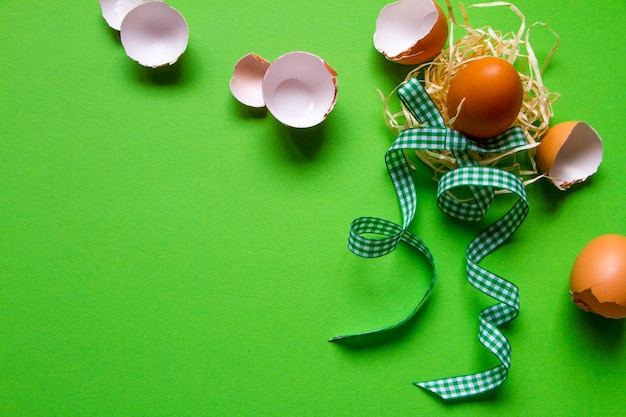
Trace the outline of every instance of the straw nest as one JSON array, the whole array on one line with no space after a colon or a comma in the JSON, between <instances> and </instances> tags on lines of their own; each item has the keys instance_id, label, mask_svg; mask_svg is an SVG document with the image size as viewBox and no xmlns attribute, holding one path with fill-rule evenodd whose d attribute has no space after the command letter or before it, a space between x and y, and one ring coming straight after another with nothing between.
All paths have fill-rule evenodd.
<instances>
[{"instance_id":1,"label":"straw nest","mask_svg":"<svg viewBox=\"0 0 626 417\"><path fill-rule=\"evenodd\" d=\"M552 105L558 99L559 95L546 89L542 78L544 71L558 46L559 37L547 24L538 22L526 27L526 19L522 12L511 3L499 2L485 3L468 6L472 8L505 7L520 18L520 26L516 32L503 33L491 27L473 28L469 21L467 10L462 3L459 6L463 19L462 23L456 20L450 1L446 0L448 8L450 34L447 48L431 61L416 67L408 73L405 81L418 76L423 82L427 91L449 126L450 120L446 107L447 94L449 82L467 63L485 56L494 56L502 58L514 65L518 71L524 87L523 105L514 125L522 127L526 138L526 145L499 154L485 154L475 153L473 156L480 165L496 167L514 173L527 185L542 177L536 162L535 151L541 137L549 127L550 119L553 115ZM393 99L398 86L392 93L386 96L379 91L384 103L384 115L387 126L396 133L409 128L419 127L419 123L401 103L398 111L391 110L392 103L397 105ZM417 150L415 155L433 170L433 177L436 181L444 174L457 167L457 161L451 151ZM544 62L540 65L530 42L531 31L538 27L546 29L554 38L554 43ZM455 42L455 32L460 30L464 34Z\"/></svg>"}]
</instances>

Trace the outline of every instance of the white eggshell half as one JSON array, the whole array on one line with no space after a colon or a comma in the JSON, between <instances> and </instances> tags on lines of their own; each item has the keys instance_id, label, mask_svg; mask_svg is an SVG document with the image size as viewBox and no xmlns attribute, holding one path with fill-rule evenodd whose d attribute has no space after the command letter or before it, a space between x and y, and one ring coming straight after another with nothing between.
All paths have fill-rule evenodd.
<instances>
[{"instance_id":1,"label":"white eggshell half","mask_svg":"<svg viewBox=\"0 0 626 417\"><path fill-rule=\"evenodd\" d=\"M231 92L236 99L243 104L252 107L264 107L265 103L263 98L262 87L263 79L267 71L270 66L270 62L256 54L251 53L241 58L236 64L234 70L234 74L230 81L230 88Z\"/></svg>"},{"instance_id":2,"label":"white eggshell half","mask_svg":"<svg viewBox=\"0 0 626 417\"><path fill-rule=\"evenodd\" d=\"M321 58L313 54L305 52L291 52L281 56L272 63L266 73L262 85L263 99L269 112L282 123L288 126L299 128L305 128L314 126L322 122L333 108L337 97L337 73Z\"/></svg>"},{"instance_id":3,"label":"white eggshell half","mask_svg":"<svg viewBox=\"0 0 626 417\"><path fill-rule=\"evenodd\" d=\"M414 64L424 62L438 54L447 40L448 30L447 22L441 8L431 0L399 0L382 8L376 21L376 28L373 41L375 48L389 60L407 64Z\"/></svg>"},{"instance_id":4,"label":"white eggshell half","mask_svg":"<svg viewBox=\"0 0 626 417\"><path fill-rule=\"evenodd\" d=\"M117 0L99 0L100 8L101 6L102 15L105 20L110 27L114 29L119 31L121 26L121 20L118 16L115 11Z\"/></svg>"},{"instance_id":5,"label":"white eggshell half","mask_svg":"<svg viewBox=\"0 0 626 417\"><path fill-rule=\"evenodd\" d=\"M175 63L186 49L188 43L189 33L187 24L183 16L175 9L160 1L151 1L141 4L132 9L125 17L122 23L120 32L122 44L128 56L142 65L148 67L157 67Z\"/></svg>"},{"instance_id":6,"label":"white eggshell half","mask_svg":"<svg viewBox=\"0 0 626 417\"><path fill-rule=\"evenodd\" d=\"M130 11L139 5L154 0L117 0L115 4L115 12L121 22Z\"/></svg>"},{"instance_id":7,"label":"white eggshell half","mask_svg":"<svg viewBox=\"0 0 626 417\"><path fill-rule=\"evenodd\" d=\"M597 171L603 157L603 146L601 138L598 134L591 126L583 122L579 122L572 130L569 136L558 152L549 174L553 179L554 183L558 188L563 189L568 187L572 184L582 182Z\"/></svg>"}]
</instances>

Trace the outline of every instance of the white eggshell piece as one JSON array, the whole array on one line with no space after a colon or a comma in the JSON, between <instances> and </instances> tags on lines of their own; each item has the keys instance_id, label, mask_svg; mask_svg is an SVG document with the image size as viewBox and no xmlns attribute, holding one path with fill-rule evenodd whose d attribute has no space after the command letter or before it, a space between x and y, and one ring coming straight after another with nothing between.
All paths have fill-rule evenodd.
<instances>
[{"instance_id":1,"label":"white eggshell piece","mask_svg":"<svg viewBox=\"0 0 626 417\"><path fill-rule=\"evenodd\" d=\"M120 22L124 20L125 16L133 9L139 5L153 0L117 0L115 6L115 12L119 18Z\"/></svg>"},{"instance_id":2,"label":"white eggshell piece","mask_svg":"<svg viewBox=\"0 0 626 417\"><path fill-rule=\"evenodd\" d=\"M234 74L230 82L230 88L231 92L236 99L243 104L252 107L264 107L265 103L263 97L262 89L263 79L267 71L270 66L270 62L256 54L251 53L241 58L236 64L234 70Z\"/></svg>"},{"instance_id":3,"label":"white eggshell piece","mask_svg":"<svg viewBox=\"0 0 626 417\"><path fill-rule=\"evenodd\" d=\"M142 65L148 67L157 67L175 63L185 50L188 43L189 33L187 24L183 16L175 9L160 1L148 1L135 7L127 14L122 22L120 33L122 44L128 56Z\"/></svg>"},{"instance_id":4,"label":"white eggshell piece","mask_svg":"<svg viewBox=\"0 0 626 417\"><path fill-rule=\"evenodd\" d=\"M305 128L314 126L322 122L333 108L337 97L337 73L321 58L313 54L305 52L292 52L281 56L269 66L264 78L262 88L264 101L270 113L277 119L285 125L298 128Z\"/></svg>"},{"instance_id":5,"label":"white eggshell piece","mask_svg":"<svg viewBox=\"0 0 626 417\"><path fill-rule=\"evenodd\" d=\"M577 124L572 130L568 138L559 151L550 170L550 176L554 178L554 182L556 186L562 189L569 187L572 184L584 181L590 176L597 172L598 168L602 161L603 153L603 146L601 138L598 134L591 126L582 122Z\"/></svg>"},{"instance_id":6,"label":"white eggshell piece","mask_svg":"<svg viewBox=\"0 0 626 417\"><path fill-rule=\"evenodd\" d=\"M401 0L394 3L389 4L382 9L376 21L376 31L374 37L374 46L380 52L389 57L395 57L410 50L416 43L428 35L433 28L439 17L439 12L431 0Z\"/></svg>"},{"instance_id":7,"label":"white eggshell piece","mask_svg":"<svg viewBox=\"0 0 626 417\"><path fill-rule=\"evenodd\" d=\"M115 10L117 0L99 0L100 8L101 6L102 15L105 20L110 27L114 29L119 31L121 26L121 20L118 16Z\"/></svg>"}]
</instances>

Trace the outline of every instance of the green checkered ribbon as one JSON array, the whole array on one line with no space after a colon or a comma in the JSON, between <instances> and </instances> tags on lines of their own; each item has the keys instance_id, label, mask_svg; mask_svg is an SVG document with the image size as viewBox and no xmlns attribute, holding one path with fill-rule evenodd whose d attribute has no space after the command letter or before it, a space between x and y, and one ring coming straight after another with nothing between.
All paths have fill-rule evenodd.
<instances>
[{"instance_id":1,"label":"green checkered ribbon","mask_svg":"<svg viewBox=\"0 0 626 417\"><path fill-rule=\"evenodd\" d=\"M479 166L470 152L488 153L504 151L527 144L524 135L520 127L513 127L497 137L479 143L468 139L460 132L447 128L440 113L418 79L411 79L398 90L398 95L405 106L420 123L420 127L402 131L385 156L388 171L396 190L402 213L402 226L381 218L365 217L354 220L351 226L348 245L351 251L362 257L373 258L385 255L394 250L402 241L416 249L430 262L433 272L430 285L422 298L408 315L397 323L373 331L336 337L330 340L334 341L384 331L398 326L409 320L421 306L433 289L436 279L432 254L419 238L408 229L415 215L417 202L415 189L405 151L412 150L449 150L454 153L459 167L447 173L440 179L437 192L437 206L445 213L455 218L467 221L479 221L485 216L495 197L495 189L505 189L519 197L511 209L500 219L479 234L467 247L466 256L468 281L476 288L495 299L498 303L480 312L478 337L481 343L495 355L501 365L480 373L418 383L415 384L446 399L460 398L485 392L502 384L506 379L511 362L511 348L509 342L497 327L514 319L519 311L519 297L517 286L478 265L481 260L500 246L518 229L528 213L528 204L523 184L519 178L512 174L496 168ZM460 201L452 196L452 191L458 188L468 188L474 198L468 201Z\"/></svg>"}]
</instances>

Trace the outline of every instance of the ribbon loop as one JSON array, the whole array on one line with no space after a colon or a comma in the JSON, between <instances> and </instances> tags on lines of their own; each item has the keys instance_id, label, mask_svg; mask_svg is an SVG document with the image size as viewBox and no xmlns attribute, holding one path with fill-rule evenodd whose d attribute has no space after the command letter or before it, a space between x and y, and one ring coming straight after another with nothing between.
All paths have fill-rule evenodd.
<instances>
[{"instance_id":1,"label":"ribbon loop","mask_svg":"<svg viewBox=\"0 0 626 417\"><path fill-rule=\"evenodd\" d=\"M388 330L397 327L410 319L420 307L430 294L436 281L434 262L432 255L424 243L408 229L416 213L417 199L410 166L406 159L405 150L449 150L454 154L458 167L442 176L437 188L437 205L445 214L467 221L475 221L483 219L495 198L495 189L505 189L517 195L518 200L506 214L471 241L466 250L467 278L472 286L496 300L498 303L479 312L479 341L499 360L500 365L480 373L417 383L415 384L438 395L445 399L460 398L485 392L498 386L506 380L511 361L511 345L498 327L514 319L519 313L519 291L515 285L480 266L481 260L502 245L519 227L528 213L528 203L522 181L514 175L496 168L479 166L470 152L491 153L508 151L527 144L522 128L514 127L496 137L485 141L477 142L446 126L443 117L419 81L413 78L399 88L398 95L403 104L415 117L422 126L402 131L385 155L385 161L398 198L402 214L402 225L378 218L362 217L352 222L348 244L350 250L360 256L370 258L383 256L394 250L401 241L418 250L429 261L433 271L430 286L411 312L397 323L369 332L335 337L329 340L334 341ZM468 188L473 197L467 201L460 201L453 196L452 191L461 187Z\"/></svg>"}]
</instances>

